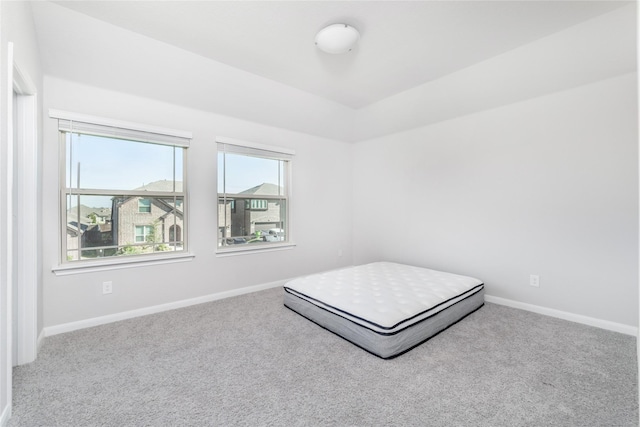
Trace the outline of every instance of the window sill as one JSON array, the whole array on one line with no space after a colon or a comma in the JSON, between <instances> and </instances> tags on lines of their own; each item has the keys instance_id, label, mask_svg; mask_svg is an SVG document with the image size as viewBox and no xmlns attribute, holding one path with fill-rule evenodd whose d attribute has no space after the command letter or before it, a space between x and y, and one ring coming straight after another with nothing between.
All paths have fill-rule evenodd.
<instances>
[{"instance_id":1,"label":"window sill","mask_svg":"<svg viewBox=\"0 0 640 427\"><path fill-rule=\"evenodd\" d=\"M294 243L285 243L281 244L274 244L267 247L246 247L249 245L238 245L244 247L219 249L215 252L217 257L224 257L231 256L246 255L258 253L271 252L276 251L289 250L293 249L297 245Z\"/></svg>"},{"instance_id":2,"label":"window sill","mask_svg":"<svg viewBox=\"0 0 640 427\"><path fill-rule=\"evenodd\" d=\"M196 256L190 252L178 255L162 256L146 256L142 258L115 259L108 262L80 262L60 265L52 268L52 272L59 276L112 270L119 269L139 267L191 261Z\"/></svg>"}]
</instances>

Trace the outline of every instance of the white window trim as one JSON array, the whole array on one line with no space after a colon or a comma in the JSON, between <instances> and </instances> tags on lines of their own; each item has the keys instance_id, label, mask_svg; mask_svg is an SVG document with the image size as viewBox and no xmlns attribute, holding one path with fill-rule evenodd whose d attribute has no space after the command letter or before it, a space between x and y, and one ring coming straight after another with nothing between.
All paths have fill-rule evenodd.
<instances>
[{"instance_id":1,"label":"white window trim","mask_svg":"<svg viewBox=\"0 0 640 427\"><path fill-rule=\"evenodd\" d=\"M192 138L192 132L167 128L124 121L71 112L54 109L49 109L49 118L59 119L59 127L64 126L64 122L74 122L74 129L79 125L86 124L89 128L93 125L97 126L101 126L124 130L157 135L167 136L177 138L169 144L174 145L188 147L189 142Z\"/></svg>"},{"instance_id":2,"label":"white window trim","mask_svg":"<svg viewBox=\"0 0 640 427\"><path fill-rule=\"evenodd\" d=\"M274 158L285 159L289 162L285 183L287 206L287 242L263 244L252 246L239 245L239 247L230 246L222 247L216 245L215 255L219 257L245 255L293 249L296 245L294 239L292 213L293 210L291 200L292 191L293 159L295 154L295 150L287 148L246 141L234 138L219 136L215 137L216 145L216 159L221 144L230 149L225 152L234 153L249 153L252 149L274 153ZM218 212L216 208L216 230L219 223ZM216 191L216 202L217 204L218 194ZM268 196L259 196L265 198L271 198Z\"/></svg>"},{"instance_id":3,"label":"white window trim","mask_svg":"<svg viewBox=\"0 0 640 427\"><path fill-rule=\"evenodd\" d=\"M172 254L162 255L158 254L148 255L132 255L125 257L117 257L107 258L110 262L95 262L87 261L75 264L69 263L52 267L52 271L57 276L69 275L94 272L107 271L129 268L140 267L190 261L195 258L195 254L189 253Z\"/></svg>"},{"instance_id":4,"label":"white window trim","mask_svg":"<svg viewBox=\"0 0 640 427\"><path fill-rule=\"evenodd\" d=\"M216 257L222 257L233 256L246 255L258 253L271 252L279 251L288 250L292 249L298 245L292 242L287 242L285 243L273 243L267 246L263 247L253 247L245 245L237 245L240 247L227 247L227 249L220 250L216 251Z\"/></svg>"},{"instance_id":5,"label":"white window trim","mask_svg":"<svg viewBox=\"0 0 640 427\"><path fill-rule=\"evenodd\" d=\"M53 109L49 109L49 117L58 120L58 132L77 132L102 136L125 139L129 136L134 136L136 141L186 148L190 146L192 132L147 125ZM58 260L58 265L53 267L52 271L57 275L68 274L75 272L99 271L184 261L193 259L194 255L189 252L188 236L184 233L189 224L187 163L187 155L186 150L183 157L183 201L182 205L183 225L181 229L185 250L179 253L131 255L124 257L109 257L103 258L98 261L78 260L74 262L64 262L66 245L61 241L66 237L62 232L66 226L66 219L62 213L62 199L59 211L61 227L58 232L60 241L60 256ZM62 174L66 160L62 155L59 161L60 175L60 186L65 180ZM151 134L155 137L149 140L143 134ZM81 125L79 129L75 128L77 124ZM72 128L66 128L70 123ZM126 196L127 191L121 193ZM102 131L106 128L107 132Z\"/></svg>"},{"instance_id":6,"label":"white window trim","mask_svg":"<svg viewBox=\"0 0 640 427\"><path fill-rule=\"evenodd\" d=\"M287 155L291 157L295 155L295 151L291 149L287 148L269 145L246 141L238 139L220 136L217 136L215 140L217 144L222 144L234 146L242 148L251 148L263 151L271 152L282 155Z\"/></svg>"}]
</instances>

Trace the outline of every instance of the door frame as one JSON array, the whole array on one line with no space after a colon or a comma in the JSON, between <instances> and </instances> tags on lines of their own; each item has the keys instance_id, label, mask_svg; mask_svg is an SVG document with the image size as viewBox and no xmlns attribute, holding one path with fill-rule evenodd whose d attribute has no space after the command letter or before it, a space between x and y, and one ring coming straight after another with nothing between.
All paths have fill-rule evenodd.
<instances>
[{"instance_id":1,"label":"door frame","mask_svg":"<svg viewBox=\"0 0 640 427\"><path fill-rule=\"evenodd\" d=\"M15 118L16 126L11 128L11 141L19 138L11 160L16 168L17 182L14 187L17 192L17 206L12 207L17 219L13 225L15 231L14 236L17 240L17 252L12 255L17 258L17 271L13 272L17 279L17 288L11 291L17 293L16 306L11 307L18 312L14 316L17 321L17 361L12 361L12 365L28 364L36 359L39 341L38 332L38 286L41 274L39 248L40 225L38 204L39 190L38 122L37 105L37 89L27 74L23 73L10 54L13 91L17 94L16 111L12 111L12 119ZM14 345L12 339L9 345Z\"/></svg>"}]
</instances>

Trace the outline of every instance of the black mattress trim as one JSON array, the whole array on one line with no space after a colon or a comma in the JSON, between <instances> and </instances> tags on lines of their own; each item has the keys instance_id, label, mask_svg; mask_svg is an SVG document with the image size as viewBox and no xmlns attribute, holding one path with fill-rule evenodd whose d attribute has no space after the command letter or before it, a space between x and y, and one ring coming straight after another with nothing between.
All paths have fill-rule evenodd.
<instances>
[{"instance_id":1,"label":"black mattress trim","mask_svg":"<svg viewBox=\"0 0 640 427\"><path fill-rule=\"evenodd\" d=\"M382 329L387 330L393 329L404 323L405 323L430 311L457 298L462 297L460 301L462 301L479 291L484 287L484 283L480 283L480 284L461 294L455 296L451 298L401 321L394 325L387 327L378 324L344 310L338 308L291 288L284 286L284 291L299 298L301 297L295 294L301 295L309 300L318 302L332 309ZM357 324L350 319L345 318L344 316L340 316ZM317 307L322 308L329 312L332 312L322 307ZM424 318L427 319L433 316L433 315ZM381 334L385 334L375 331L373 331ZM393 333L389 333L388 335L393 335Z\"/></svg>"},{"instance_id":2,"label":"black mattress trim","mask_svg":"<svg viewBox=\"0 0 640 427\"><path fill-rule=\"evenodd\" d=\"M331 314L342 318L358 326L368 330L381 336L392 336L397 334L421 323L439 314L444 312L448 309L476 294L480 289L478 291L467 295L463 298L446 308L428 316L423 319L396 331L392 332L383 332L377 331L365 325L356 322L344 316L317 305L312 302L290 292L286 292L291 295ZM301 314L285 304L285 306L295 312L308 319L308 317ZM371 322L367 322L371 324L375 324ZM341 311L346 314L351 314ZM352 316L359 319L357 316Z\"/></svg>"},{"instance_id":3,"label":"black mattress trim","mask_svg":"<svg viewBox=\"0 0 640 427\"><path fill-rule=\"evenodd\" d=\"M306 316L298 312L285 304L284 305L285 307L298 315L310 321L320 327L354 345L374 356L384 360L390 360L402 355L417 347L438 335L445 330L463 320L468 316L477 311L484 306L484 301L480 306L466 314L456 321L448 325L442 329L427 337L425 339L406 349L390 356L384 357L377 354L363 347L357 343L348 339L334 331L320 324Z\"/></svg>"}]
</instances>

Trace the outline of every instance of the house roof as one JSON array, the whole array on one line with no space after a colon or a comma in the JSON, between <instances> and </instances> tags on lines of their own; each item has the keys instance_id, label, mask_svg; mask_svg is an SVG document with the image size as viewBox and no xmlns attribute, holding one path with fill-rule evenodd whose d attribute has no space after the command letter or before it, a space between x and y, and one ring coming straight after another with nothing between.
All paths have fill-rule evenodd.
<instances>
[{"instance_id":1,"label":"house roof","mask_svg":"<svg viewBox=\"0 0 640 427\"><path fill-rule=\"evenodd\" d=\"M174 190L173 185L174 181L166 180L159 180L152 182L148 183L134 189L135 190L151 191L158 192L156 191L163 192L173 192ZM175 181L175 187L176 185L175 191L181 192L183 188L183 184L182 181Z\"/></svg>"},{"instance_id":2,"label":"house roof","mask_svg":"<svg viewBox=\"0 0 640 427\"><path fill-rule=\"evenodd\" d=\"M112 230L112 225L109 221L109 223L103 224L98 224L97 227L99 231L103 233L106 232L111 232Z\"/></svg>"},{"instance_id":3,"label":"house roof","mask_svg":"<svg viewBox=\"0 0 640 427\"><path fill-rule=\"evenodd\" d=\"M259 185L248 189L237 194L244 194L265 195L283 195L284 193L283 187L280 187L275 184L269 183L263 183Z\"/></svg>"},{"instance_id":4,"label":"house roof","mask_svg":"<svg viewBox=\"0 0 640 427\"><path fill-rule=\"evenodd\" d=\"M159 180L147 184L143 184L143 186L135 188L134 190L139 191L139 190L153 192L164 192L168 193L173 192L173 181L167 180ZM178 216L182 217L182 208L179 206L174 206L172 202L167 202L168 199L161 196L156 197L154 196L150 196L154 204L161 207L167 211L167 214L175 211ZM130 196L121 201L121 205L128 203L139 198L139 196ZM182 181L175 181L175 191L182 191L183 187ZM167 197L171 197L169 194Z\"/></svg>"},{"instance_id":5,"label":"house roof","mask_svg":"<svg viewBox=\"0 0 640 427\"><path fill-rule=\"evenodd\" d=\"M83 224L90 224L89 215L94 213L98 216L107 218L111 217L111 208L94 207L90 207L81 204L79 207L80 209L80 222ZM67 216L68 220L75 220L77 216L78 207L75 206L67 210Z\"/></svg>"}]
</instances>

